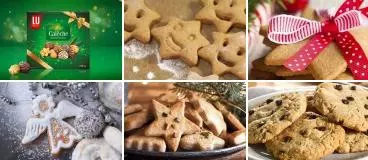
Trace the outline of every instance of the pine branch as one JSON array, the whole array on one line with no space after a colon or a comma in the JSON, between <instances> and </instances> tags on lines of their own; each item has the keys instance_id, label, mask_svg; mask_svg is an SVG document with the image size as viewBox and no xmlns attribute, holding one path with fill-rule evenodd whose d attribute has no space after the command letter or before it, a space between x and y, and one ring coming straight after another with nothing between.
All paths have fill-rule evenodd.
<instances>
[{"instance_id":1,"label":"pine branch","mask_svg":"<svg viewBox=\"0 0 368 160\"><path fill-rule=\"evenodd\" d=\"M245 111L246 102L246 98L245 94L246 92L246 88L245 83L235 82L234 83L230 82L209 82L205 83L193 82L184 82L182 83L176 83L174 84L176 88L175 89L177 92L182 93L185 95L189 95L191 90L192 91L198 93L201 97L205 98L211 101L220 101L227 104L227 105L236 106L244 109Z\"/></svg>"}]
</instances>

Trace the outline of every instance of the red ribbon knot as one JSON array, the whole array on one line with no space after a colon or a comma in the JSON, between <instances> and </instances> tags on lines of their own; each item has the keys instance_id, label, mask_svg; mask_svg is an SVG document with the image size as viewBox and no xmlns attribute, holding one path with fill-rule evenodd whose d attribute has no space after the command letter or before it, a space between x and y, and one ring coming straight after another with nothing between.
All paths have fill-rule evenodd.
<instances>
[{"instance_id":1,"label":"red ribbon knot","mask_svg":"<svg viewBox=\"0 0 368 160\"><path fill-rule=\"evenodd\" d=\"M336 13L336 15L327 20L322 22L314 21L303 18L287 15L281 15L273 17L270 21L269 26L269 33L268 38L275 43L284 44L292 44L311 37L311 40L304 46L293 56L288 59L284 64L285 67L295 72L305 70L316 57L333 41L338 45L345 60L355 79L360 80L368 80L368 59L360 45L348 31L362 25L361 15L365 15L368 16L368 8L358 9L364 0L346 0L340 7Z\"/></svg>"}]
</instances>

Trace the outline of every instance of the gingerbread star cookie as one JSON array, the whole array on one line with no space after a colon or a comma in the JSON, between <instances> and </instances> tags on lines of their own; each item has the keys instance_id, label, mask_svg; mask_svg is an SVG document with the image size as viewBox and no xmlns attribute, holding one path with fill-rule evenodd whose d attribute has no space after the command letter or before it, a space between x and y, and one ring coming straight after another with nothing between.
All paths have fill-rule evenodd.
<instances>
[{"instance_id":1,"label":"gingerbread star cookie","mask_svg":"<svg viewBox=\"0 0 368 160\"><path fill-rule=\"evenodd\" d=\"M246 7L245 2L244 0L201 0L204 6L195 16L195 19L199 20L204 23L209 23L214 24L218 31L221 32L225 33L226 32L233 26L244 28L246 27L246 18L245 11Z\"/></svg>"},{"instance_id":2,"label":"gingerbread star cookie","mask_svg":"<svg viewBox=\"0 0 368 160\"><path fill-rule=\"evenodd\" d=\"M185 150L197 150L204 151L217 149L222 148L225 146L225 141L222 139L216 136L211 132L209 131L203 130L201 131L200 131L190 135L183 136L180 142L180 147Z\"/></svg>"},{"instance_id":3,"label":"gingerbread star cookie","mask_svg":"<svg viewBox=\"0 0 368 160\"><path fill-rule=\"evenodd\" d=\"M71 148L74 142L82 139L82 136L70 125L62 120L62 119L75 116L79 113L81 113L83 109L80 108L67 101L61 101L56 108L54 108L55 104L53 101L52 97L45 95L40 95L33 100L33 104L32 109L33 116L28 120L25 135L22 141L23 145L31 142L38 138L41 134L47 130L47 134L49 139L50 150L52 154L58 154L62 148Z\"/></svg>"},{"instance_id":4,"label":"gingerbread star cookie","mask_svg":"<svg viewBox=\"0 0 368 160\"><path fill-rule=\"evenodd\" d=\"M164 138L167 146L171 151L177 151L182 135L192 134L200 130L200 128L184 116L185 103L184 101L180 101L175 104L169 108L155 100L151 100L153 101L153 108L155 117L155 121L150 124L147 128L145 132L145 136L159 136Z\"/></svg>"},{"instance_id":5,"label":"gingerbread star cookie","mask_svg":"<svg viewBox=\"0 0 368 160\"><path fill-rule=\"evenodd\" d=\"M202 118L204 122L205 125L212 131L214 135L218 136L221 134L226 132L227 128L226 124L223 117L222 113L214 107L211 103L207 102L207 100L202 98L198 98L197 100L193 100L194 106L197 111Z\"/></svg>"},{"instance_id":6,"label":"gingerbread star cookie","mask_svg":"<svg viewBox=\"0 0 368 160\"><path fill-rule=\"evenodd\" d=\"M148 8L145 3L144 0L125 0L124 3L124 40L125 42L130 39L133 38L137 39L142 42L146 43L150 41L150 28L153 22L158 20L160 17L160 15L154 11Z\"/></svg>"},{"instance_id":7,"label":"gingerbread star cookie","mask_svg":"<svg viewBox=\"0 0 368 160\"><path fill-rule=\"evenodd\" d=\"M197 64L198 60L198 49L209 44L209 41L205 37L201 35L200 31L201 27L201 23L198 21L183 21L179 19L175 18L171 18L167 25L160 27L152 29L152 35L159 41L160 45L160 57L163 59L171 59L180 58L187 64L192 66Z\"/></svg>"},{"instance_id":8,"label":"gingerbread star cookie","mask_svg":"<svg viewBox=\"0 0 368 160\"><path fill-rule=\"evenodd\" d=\"M206 46L199 50L198 55L202 58L210 62L212 67L212 72L218 75L222 75L226 73L231 73L235 75L241 79L245 79L246 75L245 74L246 66L245 41L246 37L244 32L242 32L227 34L217 32L213 32L214 43L210 45Z\"/></svg>"}]
</instances>

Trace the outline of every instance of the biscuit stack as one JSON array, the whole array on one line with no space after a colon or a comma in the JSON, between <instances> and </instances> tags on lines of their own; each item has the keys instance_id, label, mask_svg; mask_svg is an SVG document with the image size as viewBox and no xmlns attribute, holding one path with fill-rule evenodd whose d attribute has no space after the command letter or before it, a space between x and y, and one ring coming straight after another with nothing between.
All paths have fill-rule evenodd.
<instances>
[{"instance_id":1,"label":"biscuit stack","mask_svg":"<svg viewBox=\"0 0 368 160\"><path fill-rule=\"evenodd\" d=\"M268 33L268 26L263 26L261 29L260 34L265 37L264 42L265 45L271 48L271 51L264 57L262 57L252 62L253 68L252 67L250 78L253 79L258 79L269 80L274 79L297 80L314 80L312 79L321 80L352 80L354 79L350 71L347 66L347 64L341 53L341 51L335 43L335 42L328 45L313 61L308 67L307 69L299 72L293 72L285 67L284 68L283 64L287 59L295 54L302 47L310 40L308 39L293 44L283 45L276 44L272 42L267 38ZM368 41L365 35L367 31L367 27L362 27L349 31L360 44L365 52L368 52L368 48L364 46L368 46ZM318 19L313 10L309 8L304 11L302 15L305 18L313 20L317 20Z\"/></svg>"},{"instance_id":2,"label":"biscuit stack","mask_svg":"<svg viewBox=\"0 0 368 160\"><path fill-rule=\"evenodd\" d=\"M147 106L143 106L139 104L129 105L125 108L124 113L125 148L148 151L165 152L188 151L200 151L213 150L237 145L245 143L245 127L224 105L218 102L208 102L207 100L197 96L195 94L191 94L190 98L178 95L172 92L168 92L157 97L152 100L152 105Z\"/></svg>"},{"instance_id":3,"label":"biscuit stack","mask_svg":"<svg viewBox=\"0 0 368 160\"><path fill-rule=\"evenodd\" d=\"M368 91L360 87L353 85L344 85L332 83L322 83L317 87L316 91L303 94L297 93L289 93L273 97L268 99L257 107L253 108L249 111L249 144L258 144L263 143L271 154L277 159L292 160L319 159L335 152L340 153L346 153L368 151L368 135L365 134L368 130Z\"/></svg>"}]
</instances>

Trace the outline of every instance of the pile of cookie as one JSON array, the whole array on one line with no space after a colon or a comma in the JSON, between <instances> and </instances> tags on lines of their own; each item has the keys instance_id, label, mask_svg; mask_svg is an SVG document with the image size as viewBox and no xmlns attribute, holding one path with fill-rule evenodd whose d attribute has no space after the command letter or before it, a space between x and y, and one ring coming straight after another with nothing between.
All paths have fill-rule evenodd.
<instances>
[{"instance_id":1,"label":"pile of cookie","mask_svg":"<svg viewBox=\"0 0 368 160\"><path fill-rule=\"evenodd\" d=\"M222 148L244 144L246 140L246 130L243 124L239 121L235 115L228 111L227 107L219 102L210 102L193 93L191 97L185 96L179 96L175 93L170 91L157 97L152 100L152 105L147 106L143 106L139 104L132 104L125 107L124 114L125 148L154 152L198 151L214 150Z\"/></svg>"},{"instance_id":2,"label":"pile of cookie","mask_svg":"<svg viewBox=\"0 0 368 160\"><path fill-rule=\"evenodd\" d=\"M261 104L257 107L251 108L249 112L249 134L248 138L249 144L265 144L268 152L272 154L275 158L283 160L292 160L319 159L335 152L340 153L347 153L368 151L368 90L358 86L348 84L322 83L317 87L316 91L312 91L304 93L288 93L272 97Z\"/></svg>"},{"instance_id":3,"label":"pile of cookie","mask_svg":"<svg viewBox=\"0 0 368 160\"><path fill-rule=\"evenodd\" d=\"M26 145L31 144L38 144L34 142L46 132L48 138L50 153L56 157L61 153L63 149L67 149L75 147L72 154L71 159L73 160L90 159L91 155L104 159L121 159L122 147L120 142L122 141L122 133L118 128L105 124L104 118L101 113L88 110L80 107L67 100L62 100L57 103L51 95L46 94L42 94L35 97L32 101L32 114L28 120L26 126L25 133L21 142L21 143ZM74 119L74 125L69 124L65 119Z\"/></svg>"},{"instance_id":4,"label":"pile of cookie","mask_svg":"<svg viewBox=\"0 0 368 160\"><path fill-rule=\"evenodd\" d=\"M70 58L74 58L78 53L80 49L76 44L66 45L59 45L48 42L48 43L45 44L44 48L40 51L40 55L43 57L50 57L56 59L56 58L64 60Z\"/></svg>"},{"instance_id":5,"label":"pile of cookie","mask_svg":"<svg viewBox=\"0 0 368 160\"><path fill-rule=\"evenodd\" d=\"M194 16L194 20L185 21L178 18L172 18L162 26L152 28L153 23L161 21L160 15L146 6L144 0L124 0L124 42L134 38L143 43L149 43L151 39L151 34L160 44L160 57L163 59L174 59L181 58L188 66L194 66L198 65L199 57L210 63L212 67L212 73L219 76L229 73L234 75L241 79L245 79L245 62L246 58L245 51L245 32L230 33L229 30L234 27L242 29L246 27L245 0L202 0L203 8ZM212 33L214 41L211 44L209 40L201 34L201 24L209 24L214 25L217 31Z\"/></svg>"},{"instance_id":6,"label":"pile of cookie","mask_svg":"<svg viewBox=\"0 0 368 160\"><path fill-rule=\"evenodd\" d=\"M253 61L252 63L253 67L250 74L250 79L259 79L268 80L275 79L298 80L314 80L312 79L321 80L352 80L354 79L341 52L341 51L335 42L329 44L313 61L308 67L307 69L299 72L294 72L290 70L283 66L284 62L292 56L296 54L298 50L302 48L311 39L308 39L292 44L283 45L274 43L267 38L268 34L268 26L263 26L260 31L260 34L265 37L263 43L272 49L266 56ZM365 52L368 52L367 43L367 38L362 35L366 35L367 31L367 27L361 27L356 29L349 31L360 44ZM313 9L308 8L303 12L302 17L313 20L317 20L319 19Z\"/></svg>"}]
</instances>

